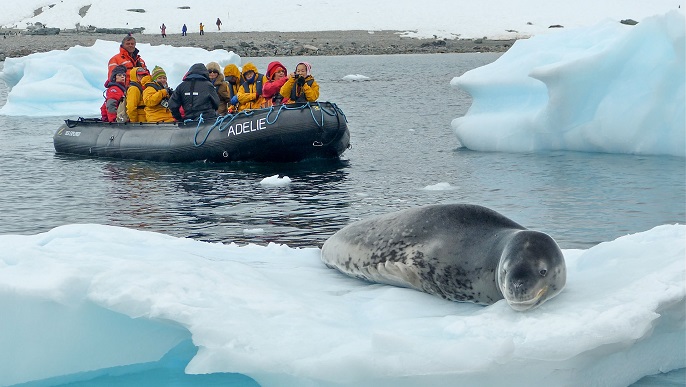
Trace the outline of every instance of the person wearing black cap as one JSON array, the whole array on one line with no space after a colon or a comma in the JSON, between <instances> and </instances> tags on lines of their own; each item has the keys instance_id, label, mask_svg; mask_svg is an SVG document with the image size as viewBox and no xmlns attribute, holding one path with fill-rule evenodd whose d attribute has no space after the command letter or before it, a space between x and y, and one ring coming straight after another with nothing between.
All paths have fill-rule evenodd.
<instances>
[{"instance_id":1,"label":"person wearing black cap","mask_svg":"<svg viewBox=\"0 0 686 387\"><path fill-rule=\"evenodd\" d=\"M105 92L105 100L101 108L101 120L108 122L115 122L117 117L117 110L119 105L123 100L126 93L126 68L123 66L116 66L112 71L109 79L104 86L108 89Z\"/></svg>"}]
</instances>

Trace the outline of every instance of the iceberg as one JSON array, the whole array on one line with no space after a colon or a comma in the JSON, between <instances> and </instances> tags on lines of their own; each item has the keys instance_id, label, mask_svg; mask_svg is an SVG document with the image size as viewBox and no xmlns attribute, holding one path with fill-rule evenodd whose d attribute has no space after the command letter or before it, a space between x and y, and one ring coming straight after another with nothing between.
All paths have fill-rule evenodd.
<instances>
[{"instance_id":1,"label":"iceberg","mask_svg":"<svg viewBox=\"0 0 686 387\"><path fill-rule=\"evenodd\" d=\"M568 268L568 287L554 299L529 313L514 312L503 300L488 306L451 302L413 290L363 282L327 268L319 259L319 248L291 248L273 243L266 246L211 243L112 226L73 224L35 235L0 235L0 305L4 313L0 323L0 386L59 377L61 381L75 380L97 369L156 361L190 338L198 350L184 370L190 374L233 372L249 375L263 386L371 386L464 385L552 386L577 385L626 386L647 375L685 367L686 317L686 225L665 225L581 250L563 250Z\"/></svg>"},{"instance_id":2,"label":"iceberg","mask_svg":"<svg viewBox=\"0 0 686 387\"><path fill-rule=\"evenodd\" d=\"M686 108L685 17L679 10L647 18L635 26L628 26L609 20L590 28L571 29L518 41L496 61L452 79L451 85L467 92L474 98L467 115L453 119L452 127L461 145L470 149L484 151L527 152L557 150L656 155L686 156Z\"/></svg>"},{"instance_id":3,"label":"iceberg","mask_svg":"<svg viewBox=\"0 0 686 387\"><path fill-rule=\"evenodd\" d=\"M92 116L98 111L104 100L104 84L107 77L107 64L111 56L119 50L119 43L110 41L97 40L92 47L75 46L65 50L54 50L49 52L32 54L24 57L6 59L0 77L0 81L4 81L10 89L6 104L0 108L0 114L10 116L38 116L42 117L75 115ZM217 62L222 66L232 63L240 66L241 58L237 54L220 49L209 51L200 48L188 47L177 48L165 45L153 46L149 44L136 45L149 66L160 64L166 71L170 84L178 85L192 63L187 62L189 57L200 63Z\"/></svg>"}]
</instances>

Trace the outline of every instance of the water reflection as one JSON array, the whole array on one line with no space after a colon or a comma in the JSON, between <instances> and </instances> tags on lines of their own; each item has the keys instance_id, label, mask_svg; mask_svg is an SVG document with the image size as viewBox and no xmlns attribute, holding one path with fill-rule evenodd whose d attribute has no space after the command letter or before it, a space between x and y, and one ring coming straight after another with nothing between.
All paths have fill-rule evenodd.
<instances>
[{"instance_id":1,"label":"water reflection","mask_svg":"<svg viewBox=\"0 0 686 387\"><path fill-rule=\"evenodd\" d=\"M108 183L108 196L111 200L107 214L108 223L159 231L179 236L214 242L228 242L265 244L269 242L285 243L294 246L312 246L313 240L323 240L342 224L336 221L349 205L346 192L338 188L347 176L348 162L343 160L320 160L297 163L279 164L239 163L227 165L197 163L181 165L145 162L109 161L103 165L102 176ZM263 178L279 174L291 178L292 183L285 187L264 186L259 183Z\"/></svg>"}]
</instances>

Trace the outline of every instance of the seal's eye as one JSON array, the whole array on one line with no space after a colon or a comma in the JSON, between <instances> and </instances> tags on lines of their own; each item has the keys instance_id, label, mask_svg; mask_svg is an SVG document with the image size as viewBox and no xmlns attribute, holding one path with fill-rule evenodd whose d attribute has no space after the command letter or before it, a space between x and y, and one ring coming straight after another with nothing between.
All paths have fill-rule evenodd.
<instances>
[{"instance_id":1,"label":"seal's eye","mask_svg":"<svg viewBox=\"0 0 686 387\"><path fill-rule=\"evenodd\" d=\"M545 276L547 274L547 270L545 269L541 269L539 272L539 273L541 276Z\"/></svg>"}]
</instances>

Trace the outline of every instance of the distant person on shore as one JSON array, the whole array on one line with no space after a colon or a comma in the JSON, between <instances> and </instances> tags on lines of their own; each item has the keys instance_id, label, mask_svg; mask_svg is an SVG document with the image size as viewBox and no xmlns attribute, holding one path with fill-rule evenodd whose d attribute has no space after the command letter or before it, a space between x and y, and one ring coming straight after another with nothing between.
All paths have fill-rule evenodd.
<instances>
[{"instance_id":1,"label":"distant person on shore","mask_svg":"<svg viewBox=\"0 0 686 387\"><path fill-rule=\"evenodd\" d=\"M267 78L262 74L258 73L256 66L250 62L243 65L242 72L243 82L238 91L237 100L239 103L239 111L242 111L250 109L258 109L262 108L264 103L263 90L263 86L266 82Z\"/></svg>"},{"instance_id":2,"label":"distant person on shore","mask_svg":"<svg viewBox=\"0 0 686 387\"><path fill-rule=\"evenodd\" d=\"M224 69L224 74L225 80L228 84L230 99L228 109L228 113L234 114L234 113L238 112L238 100L237 96L239 87L241 86L242 82L241 72L235 64L228 64Z\"/></svg>"},{"instance_id":3,"label":"distant person on shore","mask_svg":"<svg viewBox=\"0 0 686 387\"><path fill-rule=\"evenodd\" d=\"M118 65L113 68L108 81L105 85L107 89L105 92L105 100L101 108L101 120L107 122L117 122L117 110L120 104L123 100L126 93L126 87L125 83L126 79L126 68L122 65Z\"/></svg>"},{"instance_id":4,"label":"distant person on shore","mask_svg":"<svg viewBox=\"0 0 686 387\"><path fill-rule=\"evenodd\" d=\"M230 103L231 96L229 92L229 84L225 80L223 72L220 65L216 62L211 62L206 65L209 75L209 79L215 88L219 98L219 106L217 109L217 115L226 115L228 111L228 107Z\"/></svg>"},{"instance_id":5,"label":"distant person on shore","mask_svg":"<svg viewBox=\"0 0 686 387\"><path fill-rule=\"evenodd\" d=\"M199 33L200 35L204 35L204 26L202 22L199 25Z\"/></svg>"},{"instance_id":6,"label":"distant person on shore","mask_svg":"<svg viewBox=\"0 0 686 387\"><path fill-rule=\"evenodd\" d=\"M143 93L143 99L145 106L145 114L148 122L173 122L174 119L169 108L169 98L173 91L168 85L166 73L161 67L155 66L150 76L150 82L146 83Z\"/></svg>"},{"instance_id":7,"label":"distant person on shore","mask_svg":"<svg viewBox=\"0 0 686 387\"><path fill-rule=\"evenodd\" d=\"M204 64L200 63L192 65L172 95L170 99L169 106L173 116L177 121L190 120L197 120L202 115L204 121L210 120L214 121L217 117L217 110L219 106L219 97L214 86L210 81L208 70ZM183 108L184 115L181 114L180 108Z\"/></svg>"},{"instance_id":8,"label":"distant person on shore","mask_svg":"<svg viewBox=\"0 0 686 387\"><path fill-rule=\"evenodd\" d=\"M182 29L182 36L187 36L187 28L186 24L183 24Z\"/></svg>"},{"instance_id":9,"label":"distant person on shore","mask_svg":"<svg viewBox=\"0 0 686 387\"><path fill-rule=\"evenodd\" d=\"M139 56L139 51L136 47L136 41L134 37L129 35L129 36L124 37L120 46L120 52L112 57L109 61L108 66L108 79L110 79L113 70L116 66L123 65L126 69L126 81L125 85L128 86L129 80L129 76L128 72L134 67L142 67L148 69L143 58Z\"/></svg>"},{"instance_id":10,"label":"distant person on shore","mask_svg":"<svg viewBox=\"0 0 686 387\"><path fill-rule=\"evenodd\" d=\"M165 24L164 23L160 26L161 32L161 36L164 38L166 38L166 28L167 28Z\"/></svg>"},{"instance_id":11,"label":"distant person on shore","mask_svg":"<svg viewBox=\"0 0 686 387\"><path fill-rule=\"evenodd\" d=\"M220 19L221 18L217 18L216 23L218 30L221 30L221 27L222 23Z\"/></svg>"},{"instance_id":12,"label":"distant person on shore","mask_svg":"<svg viewBox=\"0 0 686 387\"><path fill-rule=\"evenodd\" d=\"M145 105L143 99L143 85L152 81L148 70L141 67L135 67L129 72L130 76L130 82L126 94L126 109L128 116L129 122L147 122L145 111Z\"/></svg>"},{"instance_id":13,"label":"distant person on shore","mask_svg":"<svg viewBox=\"0 0 686 387\"><path fill-rule=\"evenodd\" d=\"M287 71L285 66L280 61L274 61L268 64L266 75L267 81L263 87L263 94L265 101L264 107L267 107L284 103L288 103L287 98L285 102L283 97L280 93L280 89L288 79L286 75Z\"/></svg>"},{"instance_id":14,"label":"distant person on shore","mask_svg":"<svg viewBox=\"0 0 686 387\"><path fill-rule=\"evenodd\" d=\"M296 70L294 73L290 74L288 79L280 91L280 94L289 99L291 103L296 103L315 102L319 97L319 87L313 76L311 74L311 65L307 62L301 62L296 66Z\"/></svg>"}]
</instances>

